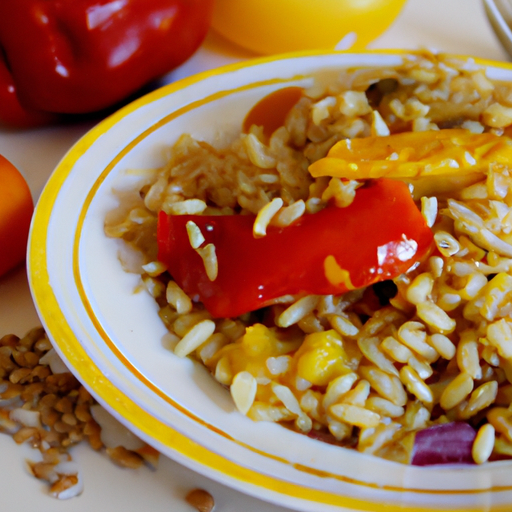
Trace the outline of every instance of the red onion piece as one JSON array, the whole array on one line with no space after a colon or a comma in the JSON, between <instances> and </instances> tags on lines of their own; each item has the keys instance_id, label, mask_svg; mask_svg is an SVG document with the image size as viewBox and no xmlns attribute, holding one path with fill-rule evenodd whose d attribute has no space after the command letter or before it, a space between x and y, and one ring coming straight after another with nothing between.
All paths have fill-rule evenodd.
<instances>
[{"instance_id":1,"label":"red onion piece","mask_svg":"<svg viewBox=\"0 0 512 512\"><path fill-rule=\"evenodd\" d=\"M474 440L476 436L476 432L469 424L462 422L453 422L449 423L436 425L417 432L415 438L411 461L411 465L423 466L441 464L451 464L455 463L472 464L473 462L471 451Z\"/></svg>"}]
</instances>

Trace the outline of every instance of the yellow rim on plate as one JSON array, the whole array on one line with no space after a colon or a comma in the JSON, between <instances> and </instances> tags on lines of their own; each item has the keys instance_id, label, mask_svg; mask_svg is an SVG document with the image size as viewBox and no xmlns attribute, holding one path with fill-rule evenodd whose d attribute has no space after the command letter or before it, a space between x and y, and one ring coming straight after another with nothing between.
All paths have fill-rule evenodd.
<instances>
[{"instance_id":1,"label":"yellow rim on plate","mask_svg":"<svg viewBox=\"0 0 512 512\"><path fill-rule=\"evenodd\" d=\"M211 77L275 61L324 54L319 52L305 52L259 59L232 65L199 74L166 86L137 100L101 122L74 145L51 176L41 196L33 219L28 254L29 282L38 311L49 334L77 377L105 404L149 440L175 454L180 462L192 462L193 469L198 469L228 485L234 480L245 491L258 496L258 489L264 489L277 496L282 504L298 504L296 500L363 511L373 511L377 504L373 501L347 496L341 496L331 492L307 487L252 470L217 454L151 415L107 379L85 350L69 322L53 289L47 261L47 239L54 206L77 161L104 135L123 119L135 111L164 97L181 91L191 85ZM184 107L164 117L125 146L103 170L89 191L80 211L73 242L73 274L82 304L98 332L115 356L142 384L161 396L170 405L193 420L216 430L199 418L189 413L167 397L161 395L161 391L144 378L108 337L95 315L81 281L79 249L82 230L88 209L99 188L119 160L149 134L171 120L199 106L244 88L216 92L208 97L188 104ZM511 485L506 487L493 487L481 489L432 491L427 489L382 488L389 491L425 494L476 494L497 491L512 490ZM366 481L334 474L324 474L310 467L295 465L295 469L317 476L334 478L360 487L375 488L380 486ZM401 511L416 512L430 510L431 506L401 505ZM512 69L511 64L477 60L477 64ZM399 51L393 52L379 50L365 53L404 55L412 52ZM379 503L379 510L394 510L398 506ZM271 454L259 453L286 464L290 463ZM494 505L492 511L509 510L508 506ZM465 507L435 510L469 510ZM244 86L249 88L260 84ZM347 52L331 52L342 54Z\"/></svg>"}]
</instances>

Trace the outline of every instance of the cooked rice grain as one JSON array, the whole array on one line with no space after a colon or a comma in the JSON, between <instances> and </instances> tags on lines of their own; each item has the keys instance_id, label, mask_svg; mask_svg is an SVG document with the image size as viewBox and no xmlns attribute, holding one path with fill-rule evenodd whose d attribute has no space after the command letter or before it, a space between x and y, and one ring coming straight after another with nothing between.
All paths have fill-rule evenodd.
<instances>
[{"instance_id":1,"label":"cooked rice grain","mask_svg":"<svg viewBox=\"0 0 512 512\"><path fill-rule=\"evenodd\" d=\"M206 319L201 321L192 327L174 348L174 353L179 357L185 357L197 349L201 345L206 342L213 333L215 329L215 323L211 320Z\"/></svg>"}]
</instances>

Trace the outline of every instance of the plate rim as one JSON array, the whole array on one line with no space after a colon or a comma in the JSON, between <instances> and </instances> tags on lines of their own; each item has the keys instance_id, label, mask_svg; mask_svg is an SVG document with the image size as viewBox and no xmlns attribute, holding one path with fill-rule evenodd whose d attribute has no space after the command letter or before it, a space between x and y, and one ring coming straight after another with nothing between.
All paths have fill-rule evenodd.
<instances>
[{"instance_id":1,"label":"plate rim","mask_svg":"<svg viewBox=\"0 0 512 512\"><path fill-rule=\"evenodd\" d=\"M103 380L104 390L100 392L91 385L100 370L87 354L65 316L50 283L50 277L46 259L46 239L53 208L63 187L73 170L74 163L103 135L129 114L161 98L180 91L193 84L214 76L275 61L323 55L365 55L369 54L410 55L418 52L407 50L373 50L365 52L335 51L308 51L261 58L228 65L191 76L162 87L130 103L95 126L74 144L54 170L38 201L32 223L27 253L27 263L30 289L39 315L51 338L69 341L55 343L57 350L71 366L71 370L89 389L99 401L125 423L129 423L150 444L155 444L155 439L147 430L163 432L158 438L174 439L168 446L179 462L222 483L257 497L285 506L290 506L290 501L303 510L310 510L310 506L342 507L363 511L374 510L376 502L350 496L340 495L324 490L309 488L252 470L215 453L149 414L109 382ZM512 64L473 58L476 64L512 70ZM401 509L408 512L416 512L429 510L421 506L406 505ZM145 418L145 425L152 425L151 429L141 427L141 418ZM122 395L123 407L115 400ZM120 408L129 412L129 417L121 413ZM452 55L456 58L469 58L462 56ZM269 495L261 496L262 490ZM491 510L500 510L499 505ZM483 493L493 489L482 489Z\"/></svg>"}]
</instances>

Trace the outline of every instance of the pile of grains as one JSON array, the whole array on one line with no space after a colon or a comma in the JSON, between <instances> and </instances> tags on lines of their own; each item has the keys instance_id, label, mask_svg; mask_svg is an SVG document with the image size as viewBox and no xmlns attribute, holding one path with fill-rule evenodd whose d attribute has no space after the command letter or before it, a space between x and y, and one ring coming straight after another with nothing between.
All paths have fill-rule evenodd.
<instances>
[{"instance_id":1,"label":"pile of grains","mask_svg":"<svg viewBox=\"0 0 512 512\"><path fill-rule=\"evenodd\" d=\"M471 454L476 464L512 456L512 181L508 165L492 163L476 181L455 180L448 183L429 183L425 189L415 188L413 195L432 230L437 250L424 262L392 281L339 295L285 297L268 307L266 318L275 318L274 325L261 323L261 311L236 318L214 319L195 297L188 297L157 260L156 228L158 211L173 215L257 214L255 229L263 237L267 223L285 227L300 216L317 213L332 199L340 208L350 204L362 182L329 177L313 178L307 168L325 155L338 140L450 128L506 136L512 126L512 85L492 82L475 63L424 53L405 57L404 63L394 68L342 70L336 83L307 90L270 138L257 126L220 148L184 134L172 148L168 165L144 176L136 202L120 222L106 222L106 234L125 240L145 256L141 265L131 265L160 306L160 316L175 340L175 355L192 357L206 366L218 382L229 387L238 410L253 420L280 422L310 436L398 462L409 463L416 433L429 427L456 422L468 423L476 432ZM200 246L200 238L191 229L190 244L201 252L210 279L215 279L217 260Z\"/></svg>"},{"instance_id":2,"label":"pile of grains","mask_svg":"<svg viewBox=\"0 0 512 512\"><path fill-rule=\"evenodd\" d=\"M30 470L35 477L48 483L50 495L62 499L70 498L79 495L83 488L79 467L72 459L69 453L71 447L85 440L96 451L104 450L113 462L124 468L137 468L146 463L154 468L158 459L158 452L138 440L125 441L133 434L119 430L124 428L101 408L89 393L67 369L57 355L42 328L35 328L21 338L14 335L6 335L0 338L0 432L10 434L18 444L28 443L40 453L40 460L28 462ZM119 444L116 440L123 439L123 444Z\"/></svg>"}]
</instances>

